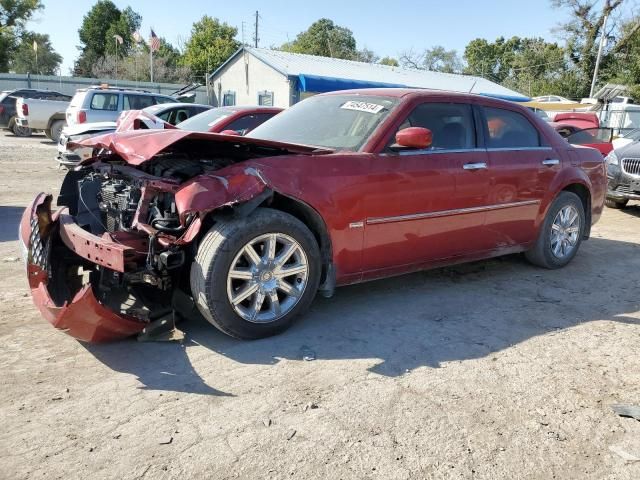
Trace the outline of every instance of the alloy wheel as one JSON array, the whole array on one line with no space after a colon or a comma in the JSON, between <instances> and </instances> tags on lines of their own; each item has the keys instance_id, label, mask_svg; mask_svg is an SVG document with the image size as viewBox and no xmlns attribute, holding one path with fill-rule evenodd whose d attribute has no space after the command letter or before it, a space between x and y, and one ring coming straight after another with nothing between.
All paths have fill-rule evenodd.
<instances>
[{"instance_id":1,"label":"alloy wheel","mask_svg":"<svg viewBox=\"0 0 640 480\"><path fill-rule=\"evenodd\" d=\"M552 254L559 259L563 259L570 255L576 247L579 238L580 230L580 216L576 208L572 205L566 205L558 212L551 227L551 231L550 246Z\"/></svg>"},{"instance_id":2,"label":"alloy wheel","mask_svg":"<svg viewBox=\"0 0 640 480\"><path fill-rule=\"evenodd\" d=\"M233 260L227 275L227 293L229 302L237 314L245 320L254 323L267 323L275 321L289 313L301 299L309 279L309 267L306 254L300 244L293 238L282 233L269 233L258 236L246 243Z\"/></svg>"}]
</instances>

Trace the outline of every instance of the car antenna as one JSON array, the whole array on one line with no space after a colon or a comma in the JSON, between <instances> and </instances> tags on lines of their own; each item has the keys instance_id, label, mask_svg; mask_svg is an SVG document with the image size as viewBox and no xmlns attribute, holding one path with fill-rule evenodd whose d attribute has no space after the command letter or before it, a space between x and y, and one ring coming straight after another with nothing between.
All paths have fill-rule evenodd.
<instances>
[{"instance_id":1,"label":"car antenna","mask_svg":"<svg viewBox=\"0 0 640 480\"><path fill-rule=\"evenodd\" d=\"M468 92L470 94L475 86L477 82L477 80L475 80Z\"/></svg>"}]
</instances>

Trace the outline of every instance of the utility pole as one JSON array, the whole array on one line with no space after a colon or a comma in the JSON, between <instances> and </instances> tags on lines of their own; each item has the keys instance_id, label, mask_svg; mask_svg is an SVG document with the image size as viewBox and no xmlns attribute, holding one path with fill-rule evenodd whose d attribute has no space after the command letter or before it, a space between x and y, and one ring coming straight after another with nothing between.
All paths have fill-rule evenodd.
<instances>
[{"instance_id":1,"label":"utility pole","mask_svg":"<svg viewBox=\"0 0 640 480\"><path fill-rule=\"evenodd\" d=\"M254 44L255 48L258 48L259 38L258 31L259 33L259 13L257 10L255 13L255 25Z\"/></svg>"},{"instance_id":2,"label":"utility pole","mask_svg":"<svg viewBox=\"0 0 640 480\"><path fill-rule=\"evenodd\" d=\"M598 72L604 46L606 39L606 27L608 19L608 14L604 16L599 47L596 60L592 82L589 97L591 98L593 97L597 79Z\"/></svg>"}]
</instances>

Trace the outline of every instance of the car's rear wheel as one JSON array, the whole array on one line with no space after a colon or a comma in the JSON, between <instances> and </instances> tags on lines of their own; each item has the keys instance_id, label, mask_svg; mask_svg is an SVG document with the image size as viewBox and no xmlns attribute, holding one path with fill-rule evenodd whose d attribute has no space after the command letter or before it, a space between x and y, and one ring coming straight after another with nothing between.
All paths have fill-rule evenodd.
<instances>
[{"instance_id":1,"label":"car's rear wheel","mask_svg":"<svg viewBox=\"0 0 640 480\"><path fill-rule=\"evenodd\" d=\"M605 205L610 208L617 209L622 209L626 207L628 203L629 199L621 200L616 200L612 198L606 198L605 201Z\"/></svg>"},{"instance_id":2,"label":"car's rear wheel","mask_svg":"<svg viewBox=\"0 0 640 480\"><path fill-rule=\"evenodd\" d=\"M28 127L24 127L17 124L14 118L13 123L11 129L14 135L20 137L28 137L32 135L32 130Z\"/></svg>"},{"instance_id":3,"label":"car's rear wheel","mask_svg":"<svg viewBox=\"0 0 640 480\"><path fill-rule=\"evenodd\" d=\"M526 258L533 264L546 268L553 269L560 268L568 264L575 256L581 244L585 228L585 214L583 205L579 197L571 192L563 191L558 195L549 208L535 245L532 249L525 253Z\"/></svg>"},{"instance_id":4,"label":"car's rear wheel","mask_svg":"<svg viewBox=\"0 0 640 480\"><path fill-rule=\"evenodd\" d=\"M65 120L56 120L58 121L54 121L51 125L50 132L50 137L49 137L52 141L56 143L58 142L63 129L65 124Z\"/></svg>"},{"instance_id":5,"label":"car's rear wheel","mask_svg":"<svg viewBox=\"0 0 640 480\"><path fill-rule=\"evenodd\" d=\"M203 238L191 268L191 287L194 300L203 316L221 331L237 338L250 339L262 338L279 333L289 327L298 315L307 310L316 294L320 277L321 263L318 245L313 235L303 223L289 214L271 209L260 208L247 218L216 223Z\"/></svg>"}]
</instances>

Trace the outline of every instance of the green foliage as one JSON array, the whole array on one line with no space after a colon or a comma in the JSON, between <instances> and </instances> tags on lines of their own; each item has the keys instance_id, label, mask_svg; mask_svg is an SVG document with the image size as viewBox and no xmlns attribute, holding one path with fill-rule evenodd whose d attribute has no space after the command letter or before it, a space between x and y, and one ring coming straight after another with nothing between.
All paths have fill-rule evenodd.
<instances>
[{"instance_id":1,"label":"green foliage","mask_svg":"<svg viewBox=\"0 0 640 480\"><path fill-rule=\"evenodd\" d=\"M354 60L367 63L378 63L379 57L373 51L365 47L361 50L357 50Z\"/></svg>"},{"instance_id":2,"label":"green foliage","mask_svg":"<svg viewBox=\"0 0 640 480\"><path fill-rule=\"evenodd\" d=\"M40 0L0 0L0 71L6 71L9 69L10 59L15 55L15 51L20 42L20 38L24 32L24 25L33 15L37 11L44 8Z\"/></svg>"},{"instance_id":3,"label":"green foliage","mask_svg":"<svg viewBox=\"0 0 640 480\"><path fill-rule=\"evenodd\" d=\"M398 67L399 65L399 61L394 58L386 56L382 58L379 62L379 64L384 65Z\"/></svg>"},{"instance_id":4,"label":"green foliage","mask_svg":"<svg viewBox=\"0 0 640 480\"><path fill-rule=\"evenodd\" d=\"M46 75L54 75L62 61L62 57L53 49L48 35L31 32L25 32L22 36L14 55L10 63L10 69L16 73L36 73ZM33 48L34 40L37 44L37 56Z\"/></svg>"},{"instance_id":5,"label":"green foliage","mask_svg":"<svg viewBox=\"0 0 640 480\"><path fill-rule=\"evenodd\" d=\"M237 33L237 29L217 19L205 15L199 21L194 23L191 32L191 36L187 42L182 60L182 64L190 68L191 72L196 76L200 77L206 73L211 73L226 61L240 46L239 42L235 40Z\"/></svg>"},{"instance_id":6,"label":"green foliage","mask_svg":"<svg viewBox=\"0 0 640 480\"><path fill-rule=\"evenodd\" d=\"M356 42L351 31L347 28L336 25L332 20L324 18L315 22L305 31L297 35L296 39L281 46L281 50L290 52L344 59L358 59L358 52L356 48Z\"/></svg>"},{"instance_id":7,"label":"green foliage","mask_svg":"<svg viewBox=\"0 0 640 480\"><path fill-rule=\"evenodd\" d=\"M118 46L118 55L122 57L128 55L133 45L132 33L140 27L141 21L141 16L128 7L121 12L111 0L99 0L84 17L82 25L78 32L81 44L80 49L81 53L75 64L75 75L90 76L94 65L107 54L114 54L116 49L114 35L120 35L123 39L123 44Z\"/></svg>"}]
</instances>

